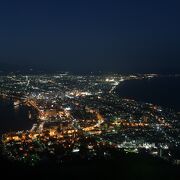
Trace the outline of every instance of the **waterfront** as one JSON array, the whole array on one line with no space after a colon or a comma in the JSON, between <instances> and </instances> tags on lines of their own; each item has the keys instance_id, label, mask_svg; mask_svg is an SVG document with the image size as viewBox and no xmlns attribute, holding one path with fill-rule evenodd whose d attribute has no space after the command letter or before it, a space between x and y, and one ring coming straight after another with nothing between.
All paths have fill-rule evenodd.
<instances>
[{"instance_id":1,"label":"waterfront","mask_svg":"<svg viewBox=\"0 0 180 180\"><path fill-rule=\"evenodd\" d=\"M9 75L0 77L1 86L0 90L4 99L14 100L15 108L12 103L6 102L2 109L2 114L7 115L8 121L4 124L6 132L3 136L2 141L3 152L5 157L10 160L18 161L33 166L44 161L44 157L50 161L55 159L57 163L62 162L73 161L80 158L85 160L106 159L112 159L114 154L110 151L116 152L123 151L123 153L135 153L140 154L145 151L149 155L156 156L174 163L178 160L174 152L179 149L180 145L179 127L179 114L171 110L160 107L156 105L137 101L119 97L114 91L118 85L135 80L156 79L163 76L155 74L149 74L125 75L117 74L93 76L82 76L67 73L63 74L55 74L51 75L47 74L33 75ZM28 119L29 112L29 108L34 110L31 114L32 119L36 116L36 120L32 127L32 123L28 128L27 123L33 122ZM14 129L9 129L9 125ZM135 95L132 99L136 99ZM31 131L26 130L31 128ZM13 131L17 132L9 133ZM16 131L23 130L20 132Z\"/></svg>"},{"instance_id":2,"label":"waterfront","mask_svg":"<svg viewBox=\"0 0 180 180\"><path fill-rule=\"evenodd\" d=\"M162 77L164 78L157 77L159 78L155 78L147 80L148 79L142 80L130 80L119 83L121 84L117 87L116 91L119 95L120 96L124 98L128 98L138 100L136 101L148 102L166 107L174 109L179 112L180 110L180 100L179 102L180 96L180 78L178 77ZM0 101L0 134L13 131L26 130L31 129L32 125L33 125L33 121L29 119L28 114L29 116L29 110L28 108L24 106L14 107L12 102L6 99L1 98Z\"/></svg>"},{"instance_id":3,"label":"waterfront","mask_svg":"<svg viewBox=\"0 0 180 180\"><path fill-rule=\"evenodd\" d=\"M12 102L6 99L2 99L1 97L0 102L0 134L13 131L26 130L30 129L32 127L33 121L29 119L28 114L29 116L29 110L28 108L24 106L14 107Z\"/></svg>"},{"instance_id":4,"label":"waterfront","mask_svg":"<svg viewBox=\"0 0 180 180\"><path fill-rule=\"evenodd\" d=\"M178 77L157 77L159 78L155 78L147 80L148 79L142 80L134 80L126 81L122 83L118 86L116 90L120 97L127 98L133 99L138 101L147 102L159 105L164 107L171 108L177 111L178 112L180 112L180 100L179 102L180 96L180 78Z\"/></svg>"}]
</instances>

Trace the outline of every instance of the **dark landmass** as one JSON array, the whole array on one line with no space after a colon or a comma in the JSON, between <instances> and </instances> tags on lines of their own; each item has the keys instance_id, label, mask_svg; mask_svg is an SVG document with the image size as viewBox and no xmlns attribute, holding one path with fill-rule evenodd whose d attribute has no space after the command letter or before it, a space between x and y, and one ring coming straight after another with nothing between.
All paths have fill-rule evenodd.
<instances>
[{"instance_id":1,"label":"dark landmass","mask_svg":"<svg viewBox=\"0 0 180 180\"><path fill-rule=\"evenodd\" d=\"M64 163L56 164L52 161L45 162L41 164L37 165L33 167L27 166L25 164L16 162L11 162L5 159L1 155L0 162L1 175L7 179L15 178L22 179L30 179L34 178L49 179L53 178L60 179L132 179L136 180L147 179L145 180L158 179L179 180L180 176L180 167L172 165L160 159L144 155L129 154L121 156L119 159L105 160L102 159L90 161L84 160L76 160L69 162Z\"/></svg>"}]
</instances>

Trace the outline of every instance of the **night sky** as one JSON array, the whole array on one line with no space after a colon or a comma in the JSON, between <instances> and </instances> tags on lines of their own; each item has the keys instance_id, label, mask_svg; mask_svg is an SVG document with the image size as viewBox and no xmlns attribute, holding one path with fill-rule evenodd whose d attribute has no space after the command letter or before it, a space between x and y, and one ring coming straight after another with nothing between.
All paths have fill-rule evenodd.
<instances>
[{"instance_id":1,"label":"night sky","mask_svg":"<svg viewBox=\"0 0 180 180\"><path fill-rule=\"evenodd\" d=\"M179 12L180 3L176 0L124 0L115 1L111 0L107 1L93 0L46 0L42 1L38 0L0 0L0 63L11 65L24 66L30 66L52 70L66 70L79 72L98 71L131 72L180 72L180 10Z\"/></svg>"}]
</instances>

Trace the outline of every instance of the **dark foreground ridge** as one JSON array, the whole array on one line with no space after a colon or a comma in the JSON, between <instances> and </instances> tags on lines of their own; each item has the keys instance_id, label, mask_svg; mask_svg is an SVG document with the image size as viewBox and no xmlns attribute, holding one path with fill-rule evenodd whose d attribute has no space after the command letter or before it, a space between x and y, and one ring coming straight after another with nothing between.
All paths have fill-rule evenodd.
<instances>
[{"instance_id":1,"label":"dark foreground ridge","mask_svg":"<svg viewBox=\"0 0 180 180\"><path fill-rule=\"evenodd\" d=\"M56 164L52 161L53 162L49 161L45 163L39 164L33 167L28 166L22 163L16 162L12 162L8 161L2 156L0 162L1 176L7 179L17 178L22 179L31 179L35 178L48 179L54 178L59 179L132 179L136 180L143 179L149 180L153 179L157 179L180 180L180 169L178 166L174 166L162 160L148 156L142 156L134 154L127 154L118 159L106 160L100 159L91 161L85 160L76 160L69 162L62 163Z\"/></svg>"}]
</instances>

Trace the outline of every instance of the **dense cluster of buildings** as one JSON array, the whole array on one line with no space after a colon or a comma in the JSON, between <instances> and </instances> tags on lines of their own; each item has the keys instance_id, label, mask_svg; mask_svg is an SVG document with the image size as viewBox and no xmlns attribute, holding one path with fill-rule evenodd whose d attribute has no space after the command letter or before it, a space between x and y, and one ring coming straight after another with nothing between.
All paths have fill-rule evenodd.
<instances>
[{"instance_id":1,"label":"dense cluster of buildings","mask_svg":"<svg viewBox=\"0 0 180 180\"><path fill-rule=\"evenodd\" d=\"M161 157L168 160L173 160L177 158L176 150L180 148L180 115L172 110L167 109L148 103L137 102L131 99L124 99L118 96L115 88L124 81L135 79L145 79L154 78L158 76L154 74L134 75L121 75L117 74L109 75L97 75L81 76L64 73L65 74L45 75L9 75L0 77L0 92L2 97L7 98L12 98L15 105L21 104L32 107L37 113L36 121L31 130L4 134L2 140L4 154L11 159L27 162L35 163L50 158L56 158L58 161L71 160L76 157L89 159L101 157L110 158L109 148L117 151L122 150L125 152L142 153L146 153Z\"/></svg>"}]
</instances>

